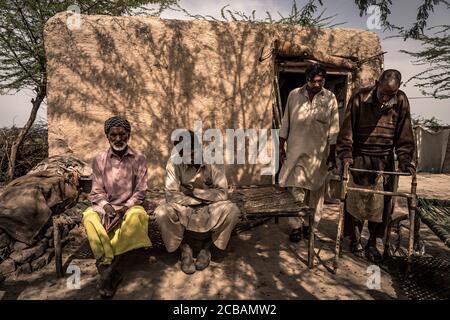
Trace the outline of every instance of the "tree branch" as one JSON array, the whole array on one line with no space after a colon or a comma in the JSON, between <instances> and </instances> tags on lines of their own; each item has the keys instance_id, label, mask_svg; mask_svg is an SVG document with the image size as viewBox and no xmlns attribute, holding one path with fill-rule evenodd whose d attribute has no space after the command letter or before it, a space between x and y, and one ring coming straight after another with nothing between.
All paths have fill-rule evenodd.
<instances>
[{"instance_id":1,"label":"tree branch","mask_svg":"<svg viewBox=\"0 0 450 320\"><path fill-rule=\"evenodd\" d=\"M13 48L9 42L6 37L4 37L0 32L0 38L7 46L10 51L14 56L17 63L30 78L31 79L38 85L40 84L29 71L22 63L20 59Z\"/></svg>"}]
</instances>

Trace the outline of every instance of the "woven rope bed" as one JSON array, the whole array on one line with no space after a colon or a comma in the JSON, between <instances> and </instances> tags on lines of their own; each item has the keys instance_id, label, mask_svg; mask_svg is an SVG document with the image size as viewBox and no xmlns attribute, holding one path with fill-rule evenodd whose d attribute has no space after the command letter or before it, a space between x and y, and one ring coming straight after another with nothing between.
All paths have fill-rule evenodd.
<instances>
[{"instance_id":1,"label":"woven rope bed","mask_svg":"<svg viewBox=\"0 0 450 320\"><path fill-rule=\"evenodd\" d=\"M439 238L446 246L450 248L450 201L448 200L431 199L423 198L418 198L417 211L421 219Z\"/></svg>"}]
</instances>

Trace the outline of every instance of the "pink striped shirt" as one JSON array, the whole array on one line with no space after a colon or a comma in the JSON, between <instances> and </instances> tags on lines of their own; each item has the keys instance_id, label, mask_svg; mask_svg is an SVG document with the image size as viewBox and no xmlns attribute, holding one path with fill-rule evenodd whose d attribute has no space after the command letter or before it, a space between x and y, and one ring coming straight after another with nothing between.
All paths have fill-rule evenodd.
<instances>
[{"instance_id":1,"label":"pink striped shirt","mask_svg":"<svg viewBox=\"0 0 450 320\"><path fill-rule=\"evenodd\" d=\"M147 191L147 165L145 156L128 147L127 151L121 158L112 152L111 148L98 155L93 159L92 168L92 189L89 198L95 211L103 215L105 214L103 207L106 204L111 204L116 210L126 206L129 208L135 205L142 205Z\"/></svg>"}]
</instances>

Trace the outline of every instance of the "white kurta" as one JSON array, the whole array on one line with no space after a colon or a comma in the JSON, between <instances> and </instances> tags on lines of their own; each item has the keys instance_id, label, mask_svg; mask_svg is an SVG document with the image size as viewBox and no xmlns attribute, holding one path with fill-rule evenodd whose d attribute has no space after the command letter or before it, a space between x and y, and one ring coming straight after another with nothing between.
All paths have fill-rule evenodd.
<instances>
[{"instance_id":1,"label":"white kurta","mask_svg":"<svg viewBox=\"0 0 450 320\"><path fill-rule=\"evenodd\" d=\"M312 103L309 99L306 86L292 90L289 95L280 130L280 137L287 139L287 158L280 171L279 178L280 187L299 187L314 191L319 189L324 183L326 179L328 170L326 162L329 152L329 146L335 144L339 131L339 124L338 105L334 93L324 88L314 96Z\"/></svg>"},{"instance_id":2,"label":"white kurta","mask_svg":"<svg viewBox=\"0 0 450 320\"><path fill-rule=\"evenodd\" d=\"M156 219L159 226L164 243L169 252L175 251L182 241L185 230L201 233L211 232L211 238L216 247L222 250L226 248L232 232L240 216L240 210L235 204L228 200L228 186L226 177L223 167L209 164L203 165L197 170L194 166L183 164L175 165L171 159L167 163L165 185L166 203L161 204L155 211ZM193 190L193 197L185 194L185 188Z\"/></svg>"}]
</instances>

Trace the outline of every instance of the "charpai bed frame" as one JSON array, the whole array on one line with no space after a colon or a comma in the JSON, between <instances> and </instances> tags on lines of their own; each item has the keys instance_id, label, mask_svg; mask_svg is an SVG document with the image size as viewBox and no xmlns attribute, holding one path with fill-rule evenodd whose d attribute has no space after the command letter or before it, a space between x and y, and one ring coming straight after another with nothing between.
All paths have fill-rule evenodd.
<instances>
[{"instance_id":1,"label":"charpai bed frame","mask_svg":"<svg viewBox=\"0 0 450 320\"><path fill-rule=\"evenodd\" d=\"M417 210L419 222L422 221L431 229L446 246L450 248L450 200L444 200L434 199L420 198L419 196Z\"/></svg>"},{"instance_id":2,"label":"charpai bed frame","mask_svg":"<svg viewBox=\"0 0 450 320\"><path fill-rule=\"evenodd\" d=\"M284 217L297 217L309 220L310 227L313 225L314 217L314 210L306 206L299 206L291 195L285 189L271 185L269 186L242 186L236 187L234 191L230 193L230 200L237 204L240 209L242 214L241 219L242 223L250 225L258 225L254 221L263 221L273 217L278 224L278 219ZM62 234L64 225L73 223L77 224L81 223L81 215L68 217L63 214L61 215L53 216L55 256L55 261L56 275L59 279L65 275L65 269L71 261L71 256L63 265L62 252L63 247ZM153 245L162 243L161 239L154 239L155 234L159 232L152 210L147 210L150 216L149 223L149 228ZM314 264L314 246L315 230L311 230L308 241L308 267L312 268ZM84 256L89 255L84 251L88 251L88 243L87 239L79 246Z\"/></svg>"}]
</instances>

